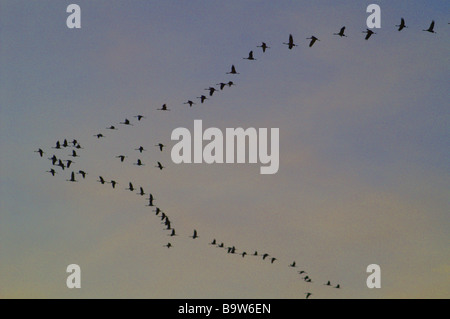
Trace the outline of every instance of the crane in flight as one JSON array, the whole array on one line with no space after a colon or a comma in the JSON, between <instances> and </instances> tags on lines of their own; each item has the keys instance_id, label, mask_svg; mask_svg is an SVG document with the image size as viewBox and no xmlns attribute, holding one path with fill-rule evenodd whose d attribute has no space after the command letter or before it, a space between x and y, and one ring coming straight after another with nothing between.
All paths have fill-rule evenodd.
<instances>
[{"instance_id":1,"label":"crane in flight","mask_svg":"<svg viewBox=\"0 0 450 319\"><path fill-rule=\"evenodd\" d=\"M293 38L292 34L290 34L289 37L289 42L285 43L282 44L288 45L288 48L291 49L296 46L299 46L295 44Z\"/></svg>"},{"instance_id":2,"label":"crane in flight","mask_svg":"<svg viewBox=\"0 0 450 319\"><path fill-rule=\"evenodd\" d=\"M227 74L241 74L237 72L235 67L233 64L231 67L231 71L226 73Z\"/></svg>"},{"instance_id":3,"label":"crane in flight","mask_svg":"<svg viewBox=\"0 0 450 319\"><path fill-rule=\"evenodd\" d=\"M434 30L435 25L435 21L433 20L430 25L428 29L422 31L424 31L432 33L436 33Z\"/></svg>"},{"instance_id":4,"label":"crane in flight","mask_svg":"<svg viewBox=\"0 0 450 319\"><path fill-rule=\"evenodd\" d=\"M405 23L405 19L403 18L401 18L401 22L400 25L396 25L397 28L398 26L398 31L402 31L404 28L408 28Z\"/></svg>"},{"instance_id":5,"label":"crane in flight","mask_svg":"<svg viewBox=\"0 0 450 319\"><path fill-rule=\"evenodd\" d=\"M338 33L334 33L334 35L337 35L341 37L347 37L347 35L345 35L345 31L346 27L344 26L343 26Z\"/></svg>"},{"instance_id":6,"label":"crane in flight","mask_svg":"<svg viewBox=\"0 0 450 319\"><path fill-rule=\"evenodd\" d=\"M310 47L312 47L316 41L320 41L317 37L313 36L309 37L311 38L306 38L310 40L311 40L309 46Z\"/></svg>"},{"instance_id":7,"label":"crane in flight","mask_svg":"<svg viewBox=\"0 0 450 319\"><path fill-rule=\"evenodd\" d=\"M263 43L259 46L256 46L262 48L263 53L265 53L266 49L270 48L270 46L269 48L265 42L261 42Z\"/></svg>"},{"instance_id":8,"label":"crane in flight","mask_svg":"<svg viewBox=\"0 0 450 319\"><path fill-rule=\"evenodd\" d=\"M248 57L242 59L251 60L256 60L253 55L253 51L250 51Z\"/></svg>"},{"instance_id":9,"label":"crane in flight","mask_svg":"<svg viewBox=\"0 0 450 319\"><path fill-rule=\"evenodd\" d=\"M369 40L369 39L373 34L377 34L376 33L369 29L366 29L368 30L362 32L362 33L366 33L366 35L365 40Z\"/></svg>"}]
</instances>

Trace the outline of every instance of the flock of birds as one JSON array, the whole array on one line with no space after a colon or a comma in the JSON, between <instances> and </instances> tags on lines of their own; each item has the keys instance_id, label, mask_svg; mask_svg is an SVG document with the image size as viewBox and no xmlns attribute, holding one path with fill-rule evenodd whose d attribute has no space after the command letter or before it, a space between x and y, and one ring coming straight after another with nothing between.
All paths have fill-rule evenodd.
<instances>
[{"instance_id":1,"label":"flock of birds","mask_svg":"<svg viewBox=\"0 0 450 319\"><path fill-rule=\"evenodd\" d=\"M74 159L81 156L79 154L83 148L76 139L69 141L65 138L62 143L58 140L53 148L59 152L63 150L71 150L65 157L53 155L48 158L51 162L52 168L46 172L54 176L60 171L70 170L75 163ZM155 205L155 197L150 193L146 193L142 186L135 187L132 182L128 182L128 187L123 189L133 192L137 190L137 195L141 196L149 195L146 199L148 202L147 207L155 208L153 211L159 219L170 237L172 238L178 235L169 216L159 207ZM255 251L252 253L248 253L244 250L239 250L233 245L227 245L214 239L207 244L218 248L222 248L228 255L238 255L244 258L247 256L258 257L263 261L268 261L272 264L279 262L277 258L267 253L262 254ZM232 81L227 81L216 84L218 88L211 86L205 89L208 93L209 98L203 94L197 97L201 104L213 96L215 92L223 90L227 87L231 87L236 84ZM76 175L80 175L81 180L85 180L88 173L81 169L77 170L72 170L69 178L65 181L72 182L78 182ZM108 180L99 175L97 181L100 185L110 184L114 190L119 183L112 179ZM109 125L106 129L112 131L118 131L120 126L134 126L127 117L123 122L118 123L119 126ZM305 283L312 283L314 282L306 270L298 270L297 272ZM291 50L299 45L294 42L293 34L290 34L288 41L283 43ZM335 289L341 289L341 284L332 284L330 280L322 284ZM332 34L341 37L347 37L346 33L346 28L344 25L339 32ZM308 37L309 43L309 47L313 47L316 42L320 40L315 36ZM400 24L396 26L400 32L407 27L404 17L402 18ZM239 75L234 64L233 64L230 71L225 73L229 75ZM435 22L433 20L428 29L422 30L430 33L434 33ZM369 29L362 33L366 33L365 40L369 40L372 35L376 33ZM264 42L256 48L261 48L264 54L270 47ZM250 51L247 57L242 58L251 61L255 61L254 52ZM194 229L192 235L188 237L194 240L199 238L198 231ZM139 114L134 116L139 124L146 117ZM128 156L120 154L115 157L123 163ZM40 147L36 152L42 159L46 153ZM174 247L172 239L166 244L162 246L168 249ZM162 111L171 111L165 103L157 110ZM142 146L133 149L141 154L147 150ZM154 145L162 152L165 146L162 142ZM190 107L197 104L191 100L187 100L184 104ZM134 165L139 166L145 166L141 159L137 159ZM292 263L285 265L291 268L297 268L297 264L294 260ZM102 133L98 133L93 136L99 139L107 137ZM158 160L155 166L161 170L165 167ZM313 295L311 292L305 292L306 299Z\"/></svg>"}]
</instances>

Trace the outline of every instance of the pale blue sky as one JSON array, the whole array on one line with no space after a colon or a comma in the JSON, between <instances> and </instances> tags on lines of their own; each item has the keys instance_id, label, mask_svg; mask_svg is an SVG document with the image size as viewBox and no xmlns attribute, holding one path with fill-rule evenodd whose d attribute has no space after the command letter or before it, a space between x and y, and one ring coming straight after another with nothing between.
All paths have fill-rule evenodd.
<instances>
[{"instance_id":1,"label":"pale blue sky","mask_svg":"<svg viewBox=\"0 0 450 319\"><path fill-rule=\"evenodd\" d=\"M153 298L302 298L308 290L317 298L349 298L450 297L449 234L449 119L448 96L449 70L449 1L376 1L382 7L382 28L368 41L364 41L366 6L374 1L280 1L75 1L82 9L82 29L70 30L65 26L67 1L0 1L0 296L33 298L124 297ZM280 127L280 170L275 176L260 176L259 165L174 165L170 160L171 131L178 127L193 128L193 119L202 119L204 127ZM77 138L84 147L74 167L89 172L85 182L67 183L67 172L49 176L50 162L32 152L40 147L49 155L67 156L68 150L51 150L57 140ZM152 192L180 235L172 240L141 197L124 190L129 181ZM241 250L267 252L279 259L273 266L256 258L232 256L207 244L214 238ZM65 287L65 267L74 262L82 268L82 290L72 291ZM374 262L382 267L382 290L367 290L365 268ZM202 106L196 99L209 86L232 79L238 85L218 93ZM317 281L314 285L305 284L288 264L294 260ZM137 125L111 132L104 129L127 118ZM118 190L96 182L99 175L119 181ZM140 157L134 149L141 145L148 149L141 157L146 166L138 168L131 163ZM283 44L291 33L299 46L290 51ZM328 279L345 287L340 291L320 285ZM409 28L399 33L395 27L403 16ZM322 40L309 49L307 38L313 34ZM437 34L423 32L434 18ZM257 47L263 40L271 47L264 55ZM348 38L333 36L345 24ZM164 113L155 110L165 102L173 111ZM129 157L123 165L114 156L125 152ZM162 142L169 146L162 154L153 145ZM188 237L196 227L201 237L194 241ZM233 63L241 75L226 75ZM257 61L242 60L253 49ZM158 160L168 167L161 172L154 167ZM189 98L198 103L193 108L183 105ZM143 114L148 118L137 124L135 114ZM102 132L107 138L98 141L92 135ZM169 250L163 247L170 240L174 246Z\"/></svg>"}]
</instances>

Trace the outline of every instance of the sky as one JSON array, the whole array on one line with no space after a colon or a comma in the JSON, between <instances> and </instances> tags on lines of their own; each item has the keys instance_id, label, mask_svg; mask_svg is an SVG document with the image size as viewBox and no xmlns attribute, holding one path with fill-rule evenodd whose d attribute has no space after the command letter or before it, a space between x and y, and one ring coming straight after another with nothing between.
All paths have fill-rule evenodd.
<instances>
[{"instance_id":1,"label":"sky","mask_svg":"<svg viewBox=\"0 0 450 319\"><path fill-rule=\"evenodd\" d=\"M304 299L306 291L313 293L312 298L450 298L449 173L449 1L266 1L262 0L194 1L47 1L1 0L0 9L0 298L261 298ZM260 175L260 164L174 164L171 158L171 132L182 126L192 131L195 119L202 119L204 128L280 128L280 168L275 175ZM51 176L49 156L68 159L73 148L52 149L57 141L77 139L83 148L70 168ZM145 198L126 190L129 181L155 196L155 204L168 215L178 235L171 238ZM368 5L373 2L381 6L381 28L368 41L364 41ZM66 288L66 266L77 263L81 269L81 289ZM81 29L68 29L66 7L73 2L81 7ZM369 289L366 284L368 264L381 267L381 289ZM209 87L232 80L236 85L218 92L202 105L197 98ZM278 258L275 262L239 253L256 251ZM209 244L214 239L238 250L236 255ZM71 171L86 170L86 180L76 173L77 184L68 182ZM119 182L116 188L97 182L99 176ZM290 51L284 44L291 33L297 46ZM403 16L408 27L400 32L395 28ZM434 19L436 34L423 32ZM311 49L307 38L314 35L320 39ZM346 25L346 39L333 35ZM299 270L305 270L313 283L304 282ZM263 40L270 48L264 53L257 47ZM327 281L341 286L341 290L323 286ZM227 75L233 63L240 75ZM256 61L243 60L253 49ZM128 156L122 164L115 156L121 153ZM165 103L171 112L157 111ZM120 125L127 117L134 126ZM45 153L42 159L35 151L41 147ZM162 171L154 166L159 160L165 167ZM198 103L192 107L184 104L188 99ZM147 150L140 154L135 149L142 145ZM105 129L111 125L118 127L117 132ZM200 238L190 238L196 228ZM132 165L140 158L145 166ZM167 145L161 152L154 144ZM99 133L106 135L101 140L93 136ZM146 116L140 121L133 117L139 114ZM297 268L287 267L295 260Z\"/></svg>"}]
</instances>

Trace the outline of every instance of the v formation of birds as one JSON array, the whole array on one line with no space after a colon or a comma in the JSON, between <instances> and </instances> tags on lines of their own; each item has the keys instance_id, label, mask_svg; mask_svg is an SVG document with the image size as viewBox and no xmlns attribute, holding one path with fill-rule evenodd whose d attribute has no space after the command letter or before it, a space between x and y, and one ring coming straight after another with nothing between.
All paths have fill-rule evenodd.
<instances>
[{"instance_id":1,"label":"v formation of birds","mask_svg":"<svg viewBox=\"0 0 450 319\"><path fill-rule=\"evenodd\" d=\"M52 168L46 172L54 176L59 173L57 170L64 171L71 168L75 158L80 157L79 153L83 148L79 142L75 139L70 140L64 139L62 143L58 140L53 148L58 151L72 149L66 156L74 158L72 159L64 159L60 158L55 155L49 158L52 164ZM150 193L146 193L142 186L135 186L132 182L128 182L128 187L123 189L131 192L135 192L139 196L149 195L146 199L147 207L154 208L155 216L159 217L161 223L169 233L167 234L172 238L179 235L172 225L172 221L166 213L162 211L160 207L155 205L155 197ZM269 262L273 264L277 262L279 263L277 258L266 253L260 253L256 251L248 253L243 250L239 250L233 245L227 245L214 239L207 244L222 249L228 254L233 255L238 255L243 258L247 256L254 257L258 257L263 261ZM231 87L236 84L232 81L216 83L216 87L212 86L204 89L208 92L208 97L202 94L197 98L201 104L213 96L215 92L223 91L226 87ZM147 118L143 115L139 114L134 116L137 122L133 123L127 118L115 125L111 125L105 128L110 131L118 131L121 126L133 126ZM86 179L88 173L81 169L77 170L71 170L69 178L65 181L74 182L78 182ZM103 176L98 176L97 182L102 185L111 184L112 189L117 189L120 184L116 181L111 179L107 181ZM305 283L315 283L305 270L296 271ZM291 50L299 45L294 42L294 37L290 34L287 42L282 42ZM404 18L401 18L400 24L396 26L399 32L408 27ZM319 39L315 36L311 36L306 40L310 40L308 44L311 49ZM340 289L341 285L328 281L322 284L331 288ZM362 32L366 34L364 39L369 40L373 34L377 34L373 30L368 29ZM186 238L190 238L194 240L201 237L195 228L190 236L183 236ZM339 32L332 34L341 37L347 37L346 33L346 28L344 25ZM253 61L257 60L254 56L254 52L252 49L247 56L242 59ZM225 73L231 75L240 75L233 63L229 72ZM256 48L261 48L263 55L270 47L264 42ZM433 20L428 29L421 30L431 33L434 33L435 22ZM115 156L120 162L124 162L128 155L119 154ZM163 152L165 145L162 143L158 143L153 146L158 148L160 152ZM161 162L157 161L155 167L162 171L165 167ZM141 153L147 150L142 146L138 146L133 150ZM42 159L46 153L41 148L33 152L37 152ZM170 111L167 105L164 104L156 110L164 111ZM190 99L183 103L191 107L197 104ZM161 247L171 248L176 246L171 241ZM291 264L286 263L286 267L294 268L298 267L294 260ZM137 159L134 165L141 166L145 166L141 159ZM93 136L98 139L107 137L102 133L98 133ZM314 294L308 291L304 293L307 299Z\"/></svg>"}]
</instances>

